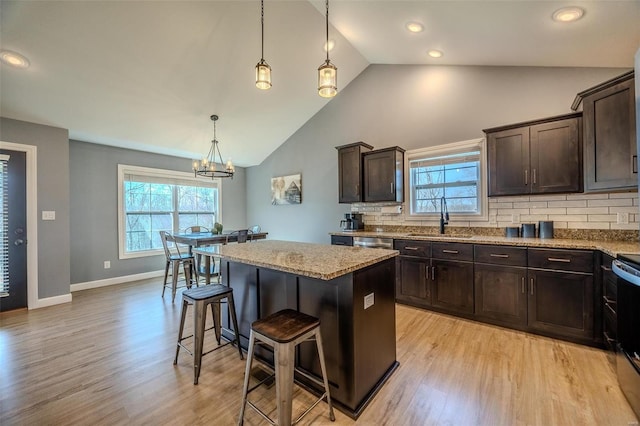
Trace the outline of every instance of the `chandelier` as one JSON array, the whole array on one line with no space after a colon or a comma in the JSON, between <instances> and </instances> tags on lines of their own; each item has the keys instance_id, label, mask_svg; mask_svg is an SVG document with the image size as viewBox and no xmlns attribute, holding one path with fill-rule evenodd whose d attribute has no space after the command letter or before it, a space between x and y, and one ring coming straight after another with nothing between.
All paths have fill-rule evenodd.
<instances>
[{"instance_id":1,"label":"chandelier","mask_svg":"<svg viewBox=\"0 0 640 426\"><path fill-rule=\"evenodd\" d=\"M234 177L235 169L230 159L227 161L225 166L221 166L225 164L220 153L218 140L216 138L216 121L220 118L216 115L211 115L210 118L214 124L213 140L211 142L211 147L207 155L200 160L193 160L193 169L196 176L200 176L214 178L219 178Z\"/></svg>"}]
</instances>

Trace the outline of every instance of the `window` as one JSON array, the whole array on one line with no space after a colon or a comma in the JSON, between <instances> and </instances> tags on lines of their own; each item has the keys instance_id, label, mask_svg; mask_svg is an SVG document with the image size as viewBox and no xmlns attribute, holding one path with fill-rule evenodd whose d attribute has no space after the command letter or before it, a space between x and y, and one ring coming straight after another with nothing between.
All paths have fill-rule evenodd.
<instances>
[{"instance_id":1,"label":"window","mask_svg":"<svg viewBox=\"0 0 640 426\"><path fill-rule=\"evenodd\" d=\"M9 296L9 291L10 287L9 280L9 245L8 236L9 232L8 227L8 177L7 164L10 156L1 154L0 157L0 240L0 275L2 279L0 286L0 297Z\"/></svg>"},{"instance_id":2,"label":"window","mask_svg":"<svg viewBox=\"0 0 640 426\"><path fill-rule=\"evenodd\" d=\"M485 191L483 166L484 152L484 139L480 139L407 152L410 211L410 216L426 216L440 213L441 198L445 196L449 213L471 216L487 215L483 207L485 203L483 195Z\"/></svg>"},{"instance_id":3,"label":"window","mask_svg":"<svg viewBox=\"0 0 640 426\"><path fill-rule=\"evenodd\" d=\"M220 179L211 180L197 179L189 173L122 165L118 165L119 183L119 233L120 259L158 254L162 248L159 231L179 232L191 226L199 225L212 230L215 222L221 222L220 211Z\"/></svg>"}]
</instances>

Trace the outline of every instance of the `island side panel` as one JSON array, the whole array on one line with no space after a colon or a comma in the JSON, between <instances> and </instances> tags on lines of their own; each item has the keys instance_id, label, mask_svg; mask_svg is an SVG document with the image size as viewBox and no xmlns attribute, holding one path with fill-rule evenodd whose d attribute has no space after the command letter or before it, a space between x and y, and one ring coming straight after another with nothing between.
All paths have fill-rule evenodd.
<instances>
[{"instance_id":1,"label":"island side panel","mask_svg":"<svg viewBox=\"0 0 640 426\"><path fill-rule=\"evenodd\" d=\"M355 384L355 396L361 401L368 396L391 369L396 367L395 281L395 259L390 259L354 272L353 285L353 308ZM365 299L368 306L365 308Z\"/></svg>"}]
</instances>

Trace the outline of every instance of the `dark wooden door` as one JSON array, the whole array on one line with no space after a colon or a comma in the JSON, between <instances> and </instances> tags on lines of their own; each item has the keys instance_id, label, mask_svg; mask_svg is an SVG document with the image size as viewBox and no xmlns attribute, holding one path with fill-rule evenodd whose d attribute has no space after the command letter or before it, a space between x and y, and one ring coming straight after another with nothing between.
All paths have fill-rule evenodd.
<instances>
[{"instance_id":1,"label":"dark wooden door","mask_svg":"<svg viewBox=\"0 0 640 426\"><path fill-rule=\"evenodd\" d=\"M410 304L420 306L429 306L431 303L431 296L429 286L429 260L407 256L399 256L398 261L396 285L396 300Z\"/></svg>"},{"instance_id":2,"label":"dark wooden door","mask_svg":"<svg viewBox=\"0 0 640 426\"><path fill-rule=\"evenodd\" d=\"M532 193L545 193L578 192L582 190L583 177L582 172L582 148L580 134L581 120L577 117L569 119L554 121L542 124L530 126L530 181Z\"/></svg>"},{"instance_id":3,"label":"dark wooden door","mask_svg":"<svg viewBox=\"0 0 640 426\"><path fill-rule=\"evenodd\" d=\"M0 150L0 154L9 156L6 166L6 171L1 179L7 179L7 193L2 196L2 204L7 203L8 211L6 217L3 213L3 223L0 224L6 233L6 250L9 257L0 259L1 262L7 261L7 265L2 265L2 269L8 268L8 293L0 298L0 312L27 307L27 245L26 198L26 153L18 151ZM7 200L3 199L6 194Z\"/></svg>"},{"instance_id":4,"label":"dark wooden door","mask_svg":"<svg viewBox=\"0 0 640 426\"><path fill-rule=\"evenodd\" d=\"M588 96L583 99L583 108L585 151L585 191L616 189L638 189L635 108L634 77L626 80Z\"/></svg>"},{"instance_id":5,"label":"dark wooden door","mask_svg":"<svg viewBox=\"0 0 640 426\"><path fill-rule=\"evenodd\" d=\"M593 276L590 274L528 269L528 325L532 329L565 337L586 338L593 339L593 314L594 310L593 297Z\"/></svg>"},{"instance_id":6,"label":"dark wooden door","mask_svg":"<svg viewBox=\"0 0 640 426\"><path fill-rule=\"evenodd\" d=\"M369 152L363 155L364 179L364 201L396 201L396 185L395 181L396 167L395 151L389 150Z\"/></svg>"},{"instance_id":7,"label":"dark wooden door","mask_svg":"<svg viewBox=\"0 0 640 426\"><path fill-rule=\"evenodd\" d=\"M432 306L454 313L469 314L473 314L474 310L474 296L473 263L448 260L432 259L432 266L434 269L432 285Z\"/></svg>"},{"instance_id":8,"label":"dark wooden door","mask_svg":"<svg viewBox=\"0 0 640 426\"><path fill-rule=\"evenodd\" d=\"M488 195L492 196L526 194L530 192L529 159L530 152L529 145L529 126L520 128L510 129L488 134L487 139L488 161Z\"/></svg>"},{"instance_id":9,"label":"dark wooden door","mask_svg":"<svg viewBox=\"0 0 640 426\"><path fill-rule=\"evenodd\" d=\"M477 317L507 325L523 326L527 325L527 272L525 267L511 267L499 265L480 264L476 263L474 268L475 300L475 313Z\"/></svg>"},{"instance_id":10,"label":"dark wooden door","mask_svg":"<svg viewBox=\"0 0 640 426\"><path fill-rule=\"evenodd\" d=\"M357 143L338 147L338 193L339 203L352 203L362 201L362 181L363 177L362 164L362 157L361 155L363 151L369 151L372 147L363 143Z\"/></svg>"}]
</instances>

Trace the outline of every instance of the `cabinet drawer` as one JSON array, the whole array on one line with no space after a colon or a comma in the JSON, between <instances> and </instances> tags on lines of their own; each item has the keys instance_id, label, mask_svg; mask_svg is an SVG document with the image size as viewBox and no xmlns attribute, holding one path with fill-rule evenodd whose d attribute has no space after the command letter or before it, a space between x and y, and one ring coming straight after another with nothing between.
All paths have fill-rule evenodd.
<instances>
[{"instance_id":1,"label":"cabinet drawer","mask_svg":"<svg viewBox=\"0 0 640 426\"><path fill-rule=\"evenodd\" d=\"M353 246L353 237L348 236L336 235L332 235L331 238L331 244L334 245L338 245Z\"/></svg>"},{"instance_id":2,"label":"cabinet drawer","mask_svg":"<svg viewBox=\"0 0 640 426\"><path fill-rule=\"evenodd\" d=\"M527 266L527 249L523 247L500 246L490 245L474 245L474 261L480 263L514 266Z\"/></svg>"},{"instance_id":3,"label":"cabinet drawer","mask_svg":"<svg viewBox=\"0 0 640 426\"><path fill-rule=\"evenodd\" d=\"M431 257L431 242L427 241L403 240L394 240L394 249L399 250L401 255L424 257L428 258Z\"/></svg>"},{"instance_id":4,"label":"cabinet drawer","mask_svg":"<svg viewBox=\"0 0 640 426\"><path fill-rule=\"evenodd\" d=\"M440 259L448 259L466 261L473 261L473 244L472 244L442 242L432 242L432 257Z\"/></svg>"},{"instance_id":5,"label":"cabinet drawer","mask_svg":"<svg viewBox=\"0 0 640 426\"><path fill-rule=\"evenodd\" d=\"M569 250L557 249L538 249L528 248L528 266L531 268L549 269L567 271L589 273L593 273L593 268L594 260L592 251Z\"/></svg>"}]
</instances>

